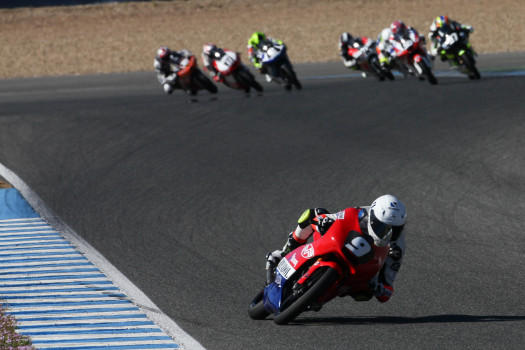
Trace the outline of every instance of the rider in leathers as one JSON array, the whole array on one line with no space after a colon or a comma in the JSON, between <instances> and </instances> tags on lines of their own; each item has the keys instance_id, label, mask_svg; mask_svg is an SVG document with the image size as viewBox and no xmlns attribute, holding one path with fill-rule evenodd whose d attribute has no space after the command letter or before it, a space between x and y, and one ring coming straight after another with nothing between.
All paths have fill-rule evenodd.
<instances>
[{"instance_id":1,"label":"rider in leathers","mask_svg":"<svg viewBox=\"0 0 525 350\"><path fill-rule=\"evenodd\" d=\"M340 53L343 60L344 65L348 68L352 70L359 70L360 68L357 59L363 54L362 50L366 50L366 47L372 45L372 39L365 37L353 37L349 32L344 32L340 37L339 45Z\"/></svg>"},{"instance_id":2,"label":"rider in leathers","mask_svg":"<svg viewBox=\"0 0 525 350\"><path fill-rule=\"evenodd\" d=\"M223 78L222 74L214 67L213 63L215 59L215 53L220 50L214 43L208 43L203 46L203 50L201 54L203 62L204 68L213 78L214 82L222 82Z\"/></svg>"},{"instance_id":3,"label":"rider in leathers","mask_svg":"<svg viewBox=\"0 0 525 350\"><path fill-rule=\"evenodd\" d=\"M437 56L440 44L439 35L439 29L445 26L450 26L456 33L464 32L468 35L474 31L474 27L467 25L463 25L455 20L450 20L447 16L443 15L435 18L430 27L430 31L428 35L431 42L430 53L433 57ZM440 59L446 62L447 56L440 53ZM467 47L472 50L471 44L467 42Z\"/></svg>"},{"instance_id":4,"label":"rider in leathers","mask_svg":"<svg viewBox=\"0 0 525 350\"><path fill-rule=\"evenodd\" d=\"M397 56L396 51L403 51L403 46L402 42L410 37L411 31L418 35L417 31L413 28L405 25L403 21L394 21L389 28L383 29L378 38L376 49L380 63L385 66L389 66L394 62L392 62Z\"/></svg>"},{"instance_id":5,"label":"rider in leathers","mask_svg":"<svg viewBox=\"0 0 525 350\"><path fill-rule=\"evenodd\" d=\"M259 54L261 51L261 47L267 42L271 43L275 45L283 45L283 42L267 36L261 32L254 32L248 41L247 49L249 58L258 72L262 74L266 74L266 79L268 82L272 81L271 75L275 76L276 74L274 71L272 75L268 74L267 69L262 63L259 58Z\"/></svg>"},{"instance_id":6,"label":"rider in leathers","mask_svg":"<svg viewBox=\"0 0 525 350\"><path fill-rule=\"evenodd\" d=\"M181 88L181 85L177 73L184 68L183 61L191 56L192 56L191 52L185 49L178 51L171 51L168 47L164 46L158 49L154 62L154 66L159 83L163 86L165 93L170 94L176 89ZM194 94L194 91L190 91L189 94Z\"/></svg>"},{"instance_id":7,"label":"rider in leathers","mask_svg":"<svg viewBox=\"0 0 525 350\"><path fill-rule=\"evenodd\" d=\"M362 233L370 235L377 246L385 246L389 243L390 251L383 266L377 275L368 283L369 293L355 297L359 301L367 301L374 295L381 303L389 300L393 293L393 283L401 265L405 249L404 234L404 228L406 221L406 210L403 204L394 196L386 194L376 199L371 206L357 207L360 211L358 219ZM268 254L267 259L273 263L276 263L289 252L306 243L309 238L315 231L311 224L315 222L316 230L322 234L326 233L331 226L339 217L340 212L331 214L325 208L317 208L313 209L307 209L299 219L297 228L289 234L289 238L282 250L277 250Z\"/></svg>"}]
</instances>

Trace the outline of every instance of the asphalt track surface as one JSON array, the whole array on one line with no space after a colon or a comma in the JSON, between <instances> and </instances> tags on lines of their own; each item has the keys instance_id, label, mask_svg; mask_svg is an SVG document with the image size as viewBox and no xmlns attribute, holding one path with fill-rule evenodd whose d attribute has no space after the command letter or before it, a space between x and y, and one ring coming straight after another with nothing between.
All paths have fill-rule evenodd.
<instances>
[{"instance_id":1,"label":"asphalt track surface","mask_svg":"<svg viewBox=\"0 0 525 350\"><path fill-rule=\"evenodd\" d=\"M221 87L216 97L202 92L193 103L180 92L165 97L152 73L6 80L0 87L0 161L30 186L48 206L143 291L160 308L207 349L312 349L387 348L391 349L494 348L521 349L525 340L524 268L525 156L525 77L490 73L524 65L523 54L480 56L483 79L471 82L464 76L438 76L438 86L412 79L381 82L348 75L341 64L303 64L296 67L305 89L289 92L263 81L264 95L247 97L240 92ZM356 205L366 205L383 193L397 194L408 208L407 251L390 303L358 303L348 298L334 300L317 313L305 313L289 326L277 326L270 320L252 321L245 312L251 299L264 284L264 254L281 246L305 207L323 206L333 211Z\"/></svg>"}]
</instances>

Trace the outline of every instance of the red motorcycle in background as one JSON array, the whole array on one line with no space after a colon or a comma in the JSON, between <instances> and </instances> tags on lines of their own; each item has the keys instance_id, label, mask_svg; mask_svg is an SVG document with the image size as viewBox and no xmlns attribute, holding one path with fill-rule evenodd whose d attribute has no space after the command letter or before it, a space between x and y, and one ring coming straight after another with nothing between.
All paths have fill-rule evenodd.
<instances>
[{"instance_id":1,"label":"red motorcycle in background","mask_svg":"<svg viewBox=\"0 0 525 350\"><path fill-rule=\"evenodd\" d=\"M184 58L181 62L182 69L177 72L178 77L180 82L181 88L192 95L196 94L198 90L205 89L212 93L217 93L218 90L216 85L199 69L194 55L192 55L187 58Z\"/></svg>"},{"instance_id":2,"label":"red motorcycle in background","mask_svg":"<svg viewBox=\"0 0 525 350\"><path fill-rule=\"evenodd\" d=\"M357 300L368 299L372 296L367 284L381 269L389 252L389 246L379 247L373 244L373 240L369 235L365 235L361 232L358 219L359 209L349 208L337 214L340 218L335 221L327 232L323 235L316 231L313 236L313 243L300 246L283 257L276 268L269 262L267 268L267 284L252 301L247 312L251 318L257 320L264 319L273 312L275 324L286 324L293 320L304 311L319 311L323 305L338 296L350 296Z\"/></svg>"},{"instance_id":3,"label":"red motorcycle in background","mask_svg":"<svg viewBox=\"0 0 525 350\"><path fill-rule=\"evenodd\" d=\"M384 81L387 77L389 81L395 79L391 71L387 68L381 66L376 50L376 42L363 36L360 41L364 43L361 47L356 41L352 46L349 46L347 52L349 56L353 57L356 61L358 69L362 71L365 78L369 75L375 75L380 81Z\"/></svg>"},{"instance_id":4,"label":"red motorcycle in background","mask_svg":"<svg viewBox=\"0 0 525 350\"><path fill-rule=\"evenodd\" d=\"M402 39L393 46L396 55L395 64L397 69L404 75L411 74L424 79L428 80L430 84L435 85L438 83L432 71L432 61L425 47L425 42L424 38L421 38L417 32L410 30L407 38Z\"/></svg>"},{"instance_id":5,"label":"red motorcycle in background","mask_svg":"<svg viewBox=\"0 0 525 350\"><path fill-rule=\"evenodd\" d=\"M262 92L263 88L255 79L255 78L246 66L241 62L241 58L239 53L225 49L219 49L214 52L213 57L214 59L212 63L214 67L222 76L222 83L230 88L243 90L247 93L249 93L252 86L257 92Z\"/></svg>"}]
</instances>

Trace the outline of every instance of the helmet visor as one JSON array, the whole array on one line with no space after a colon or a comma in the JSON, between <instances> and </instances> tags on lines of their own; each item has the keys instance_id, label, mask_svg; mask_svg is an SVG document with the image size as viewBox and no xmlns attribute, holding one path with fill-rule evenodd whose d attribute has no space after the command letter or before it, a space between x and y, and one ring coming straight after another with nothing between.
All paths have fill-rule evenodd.
<instances>
[{"instance_id":1,"label":"helmet visor","mask_svg":"<svg viewBox=\"0 0 525 350\"><path fill-rule=\"evenodd\" d=\"M370 215L370 225L374 233L379 239L383 239L388 236L392 229L392 225L382 222L375 216L374 211L372 211Z\"/></svg>"}]
</instances>

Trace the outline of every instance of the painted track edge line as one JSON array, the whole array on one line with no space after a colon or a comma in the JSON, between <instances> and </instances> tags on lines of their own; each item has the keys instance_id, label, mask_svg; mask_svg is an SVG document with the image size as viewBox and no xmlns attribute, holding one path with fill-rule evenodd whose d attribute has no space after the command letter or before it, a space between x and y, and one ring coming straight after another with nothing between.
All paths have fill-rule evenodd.
<instances>
[{"instance_id":1,"label":"painted track edge line","mask_svg":"<svg viewBox=\"0 0 525 350\"><path fill-rule=\"evenodd\" d=\"M53 227L58 231L108 277L116 285L127 295L128 295L135 305L143 312L158 326L177 342L181 349L188 350L206 350L201 344L182 329L178 324L165 314L136 286L93 247L57 216L29 186L13 172L0 162L0 175L15 188L20 192L20 193L39 214Z\"/></svg>"}]
</instances>

